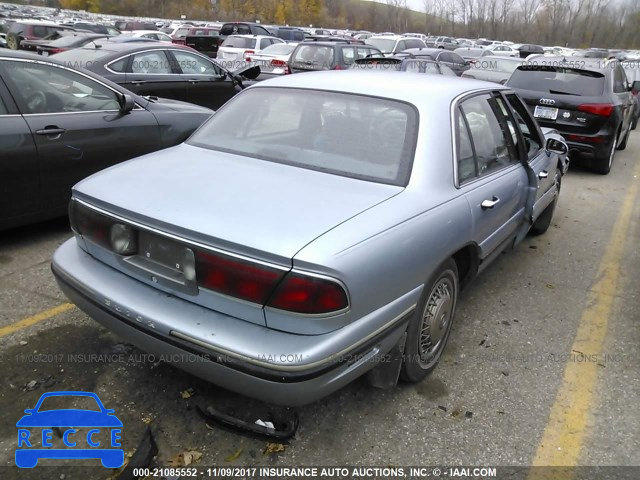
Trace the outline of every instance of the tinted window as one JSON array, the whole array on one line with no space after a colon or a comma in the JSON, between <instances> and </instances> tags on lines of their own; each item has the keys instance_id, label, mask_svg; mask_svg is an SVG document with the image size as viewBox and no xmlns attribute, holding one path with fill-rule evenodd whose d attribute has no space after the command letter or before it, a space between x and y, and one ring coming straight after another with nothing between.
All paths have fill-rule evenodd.
<instances>
[{"instance_id":1,"label":"tinted window","mask_svg":"<svg viewBox=\"0 0 640 480\"><path fill-rule=\"evenodd\" d=\"M455 53L451 52L449 52L449 53L451 60L452 63L460 64L464 64L465 62L463 58L459 55Z\"/></svg>"},{"instance_id":2,"label":"tinted window","mask_svg":"<svg viewBox=\"0 0 640 480\"><path fill-rule=\"evenodd\" d=\"M220 31L220 35L244 34L249 34L252 32L248 26L240 24L241 25L235 24L226 24L222 26Z\"/></svg>"},{"instance_id":3,"label":"tinted window","mask_svg":"<svg viewBox=\"0 0 640 480\"><path fill-rule=\"evenodd\" d=\"M214 65L214 63L197 55L182 51L172 50L172 52L176 59L179 66L184 74L216 75L221 73L218 67Z\"/></svg>"},{"instance_id":4,"label":"tinted window","mask_svg":"<svg viewBox=\"0 0 640 480\"><path fill-rule=\"evenodd\" d=\"M468 126L460 109L458 109L457 116L457 133L456 146L458 170L458 178L460 183L476 177L477 173L472 144L471 143Z\"/></svg>"},{"instance_id":5,"label":"tinted window","mask_svg":"<svg viewBox=\"0 0 640 480\"><path fill-rule=\"evenodd\" d=\"M370 44L384 53L391 53L393 50L396 42L394 40L390 39L375 38L371 38L367 40L366 39L366 43Z\"/></svg>"},{"instance_id":6,"label":"tinted window","mask_svg":"<svg viewBox=\"0 0 640 480\"><path fill-rule=\"evenodd\" d=\"M506 125L498 119L503 115L495 97L488 95L479 95L464 101L461 106L462 113L470 130L471 138L475 154L477 174L481 176L491 173L517 161L516 155L511 140L511 133Z\"/></svg>"},{"instance_id":7,"label":"tinted window","mask_svg":"<svg viewBox=\"0 0 640 480\"><path fill-rule=\"evenodd\" d=\"M622 93L627 91L627 80L623 70L620 66L616 66L613 72L613 80L614 84L613 88L615 93Z\"/></svg>"},{"instance_id":8,"label":"tinted window","mask_svg":"<svg viewBox=\"0 0 640 480\"><path fill-rule=\"evenodd\" d=\"M8 111L4 103L0 97L0 115L3 115L8 113Z\"/></svg>"},{"instance_id":9,"label":"tinted window","mask_svg":"<svg viewBox=\"0 0 640 480\"><path fill-rule=\"evenodd\" d=\"M223 47L242 48L255 48L256 40L255 38L251 38L235 36L228 36L222 44Z\"/></svg>"},{"instance_id":10,"label":"tinted window","mask_svg":"<svg viewBox=\"0 0 640 480\"><path fill-rule=\"evenodd\" d=\"M401 102L352 94L298 89L286 89L262 87L247 90L222 108L189 139L188 143L202 147L344 176L394 185L404 185L408 181L416 138L418 123L417 113L413 107ZM246 111L251 111L252 115L247 118Z\"/></svg>"},{"instance_id":11,"label":"tinted window","mask_svg":"<svg viewBox=\"0 0 640 480\"><path fill-rule=\"evenodd\" d=\"M266 35L268 36L272 34L269 31L264 28L259 26L255 26L254 29L254 34L259 35Z\"/></svg>"},{"instance_id":12,"label":"tinted window","mask_svg":"<svg viewBox=\"0 0 640 480\"><path fill-rule=\"evenodd\" d=\"M605 78L603 74L599 72L567 68L547 66L523 66L519 67L515 70L507 83L510 87L539 91L547 93L564 94L572 95L599 96L604 93Z\"/></svg>"},{"instance_id":13,"label":"tinted window","mask_svg":"<svg viewBox=\"0 0 640 480\"><path fill-rule=\"evenodd\" d=\"M128 58L129 57L126 57L112 63L107 67L111 70L115 72L121 73L125 73L125 69Z\"/></svg>"},{"instance_id":14,"label":"tinted window","mask_svg":"<svg viewBox=\"0 0 640 480\"><path fill-rule=\"evenodd\" d=\"M293 54L292 62L310 63L315 66L320 66L328 69L333 62L334 56L334 52L333 48L327 46L305 45L300 45Z\"/></svg>"},{"instance_id":15,"label":"tinted window","mask_svg":"<svg viewBox=\"0 0 640 480\"><path fill-rule=\"evenodd\" d=\"M106 87L84 76L65 69L49 65L7 61L5 65L9 79L21 88L15 90L22 102L21 108L28 114L72 112L110 110L119 110L119 104L115 93Z\"/></svg>"},{"instance_id":16,"label":"tinted window","mask_svg":"<svg viewBox=\"0 0 640 480\"><path fill-rule=\"evenodd\" d=\"M176 38L179 38L187 36L189 29L187 28L182 28L175 31L174 36Z\"/></svg>"},{"instance_id":17,"label":"tinted window","mask_svg":"<svg viewBox=\"0 0 640 480\"><path fill-rule=\"evenodd\" d=\"M449 52L442 52L438 57L438 61L453 63L453 58Z\"/></svg>"},{"instance_id":18,"label":"tinted window","mask_svg":"<svg viewBox=\"0 0 640 480\"><path fill-rule=\"evenodd\" d=\"M342 50L343 60L345 65L351 65L354 63L355 57L355 48L353 47L343 47Z\"/></svg>"},{"instance_id":19,"label":"tinted window","mask_svg":"<svg viewBox=\"0 0 640 480\"><path fill-rule=\"evenodd\" d=\"M163 51L153 51L149 52L145 52L136 54L131 57L133 57L129 68L131 73L148 74L168 74L172 73L168 60Z\"/></svg>"}]
</instances>

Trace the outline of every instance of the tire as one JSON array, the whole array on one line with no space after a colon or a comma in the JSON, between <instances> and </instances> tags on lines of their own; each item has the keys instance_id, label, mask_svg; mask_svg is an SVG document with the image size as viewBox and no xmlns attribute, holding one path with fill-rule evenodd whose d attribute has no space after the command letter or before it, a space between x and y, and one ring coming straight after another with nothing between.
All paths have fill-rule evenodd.
<instances>
[{"instance_id":1,"label":"tire","mask_svg":"<svg viewBox=\"0 0 640 480\"><path fill-rule=\"evenodd\" d=\"M6 39L7 47L10 49L14 50L18 50L19 48L20 41L18 37L14 34L6 35Z\"/></svg>"},{"instance_id":2,"label":"tire","mask_svg":"<svg viewBox=\"0 0 640 480\"><path fill-rule=\"evenodd\" d=\"M617 148L617 150L621 151L625 149L629 138L632 127L632 123L630 122L628 127L624 138Z\"/></svg>"},{"instance_id":3,"label":"tire","mask_svg":"<svg viewBox=\"0 0 640 480\"><path fill-rule=\"evenodd\" d=\"M592 170L597 173L604 175L606 175L610 172L613 161L615 155L616 147L616 139L614 138L609 145L608 152L605 156L594 159L592 165Z\"/></svg>"},{"instance_id":4,"label":"tire","mask_svg":"<svg viewBox=\"0 0 640 480\"><path fill-rule=\"evenodd\" d=\"M413 319L409 322L403 360L400 375L401 380L413 383L420 382L434 370L446 346L452 327L459 290L458 270L455 262L450 258L438 267L431 277L425 284L424 290L416 309ZM434 347L432 343L434 331L437 339ZM430 348L427 344L432 344Z\"/></svg>"},{"instance_id":5,"label":"tire","mask_svg":"<svg viewBox=\"0 0 640 480\"><path fill-rule=\"evenodd\" d=\"M533 235L542 235L547 231L551 224L554 213L558 200L561 187L562 175L560 169L557 169L555 175L555 183L557 187L557 193L554 199L539 216L531 227L530 232Z\"/></svg>"}]
</instances>

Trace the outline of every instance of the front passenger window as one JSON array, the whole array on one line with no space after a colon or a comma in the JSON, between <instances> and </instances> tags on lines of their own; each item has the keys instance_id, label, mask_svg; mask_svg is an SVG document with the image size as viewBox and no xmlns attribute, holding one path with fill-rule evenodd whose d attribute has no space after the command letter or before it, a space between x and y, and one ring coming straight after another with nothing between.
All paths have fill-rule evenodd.
<instances>
[{"instance_id":1,"label":"front passenger window","mask_svg":"<svg viewBox=\"0 0 640 480\"><path fill-rule=\"evenodd\" d=\"M194 75L219 75L222 73L216 65L212 62L197 55L186 52L174 50L172 52L176 59L183 73L183 74Z\"/></svg>"}]
</instances>

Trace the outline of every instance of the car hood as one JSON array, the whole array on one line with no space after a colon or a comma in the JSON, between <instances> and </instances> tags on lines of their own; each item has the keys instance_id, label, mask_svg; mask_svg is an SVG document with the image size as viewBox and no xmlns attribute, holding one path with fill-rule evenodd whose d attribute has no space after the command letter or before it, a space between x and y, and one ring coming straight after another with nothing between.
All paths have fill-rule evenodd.
<instances>
[{"instance_id":1,"label":"car hood","mask_svg":"<svg viewBox=\"0 0 640 480\"><path fill-rule=\"evenodd\" d=\"M35 413L23 416L16 424L17 427L121 427L123 424L117 417L96 411L80 410L54 410Z\"/></svg>"},{"instance_id":2,"label":"car hood","mask_svg":"<svg viewBox=\"0 0 640 480\"><path fill-rule=\"evenodd\" d=\"M299 250L330 229L401 192L403 187L379 184L182 144L114 166L82 181L74 187L74 195L109 211L178 235L225 249L287 264Z\"/></svg>"}]
</instances>

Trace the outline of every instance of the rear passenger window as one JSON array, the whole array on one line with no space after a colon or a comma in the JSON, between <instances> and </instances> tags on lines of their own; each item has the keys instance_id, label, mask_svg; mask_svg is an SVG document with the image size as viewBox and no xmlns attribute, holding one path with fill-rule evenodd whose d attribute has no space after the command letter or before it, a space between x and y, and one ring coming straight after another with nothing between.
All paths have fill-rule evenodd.
<instances>
[{"instance_id":1,"label":"rear passenger window","mask_svg":"<svg viewBox=\"0 0 640 480\"><path fill-rule=\"evenodd\" d=\"M148 74L170 74L171 70L165 54L161 51L154 51L150 52L147 52L134 55L131 64L131 73Z\"/></svg>"},{"instance_id":2,"label":"rear passenger window","mask_svg":"<svg viewBox=\"0 0 640 480\"><path fill-rule=\"evenodd\" d=\"M0 115L4 115L8 113L8 111L6 107L1 98L0 99Z\"/></svg>"},{"instance_id":3,"label":"rear passenger window","mask_svg":"<svg viewBox=\"0 0 640 480\"><path fill-rule=\"evenodd\" d=\"M456 146L458 169L458 177L460 184L470 179L475 178L476 174L476 167L473 150L470 138L467 124L461 112L459 110L457 117L457 142Z\"/></svg>"},{"instance_id":4,"label":"rear passenger window","mask_svg":"<svg viewBox=\"0 0 640 480\"><path fill-rule=\"evenodd\" d=\"M355 57L355 49L352 47L346 47L342 48L344 64L347 65L351 65L354 63Z\"/></svg>"},{"instance_id":5,"label":"rear passenger window","mask_svg":"<svg viewBox=\"0 0 640 480\"><path fill-rule=\"evenodd\" d=\"M114 72L120 73L124 73L125 72L125 68L128 57L125 57L110 64L106 67Z\"/></svg>"},{"instance_id":6,"label":"rear passenger window","mask_svg":"<svg viewBox=\"0 0 640 480\"><path fill-rule=\"evenodd\" d=\"M475 157L477 176L484 176L517 162L518 158L514 147L512 134L504 120L503 113L504 105L500 106L495 96L488 94L475 96L464 101L460 107L463 116L468 126Z\"/></svg>"}]
</instances>

